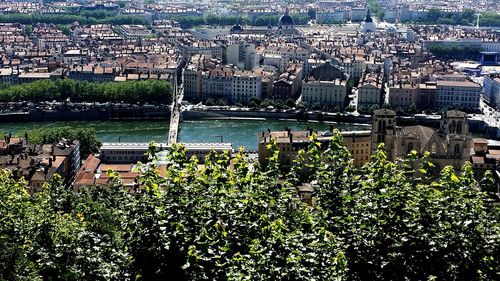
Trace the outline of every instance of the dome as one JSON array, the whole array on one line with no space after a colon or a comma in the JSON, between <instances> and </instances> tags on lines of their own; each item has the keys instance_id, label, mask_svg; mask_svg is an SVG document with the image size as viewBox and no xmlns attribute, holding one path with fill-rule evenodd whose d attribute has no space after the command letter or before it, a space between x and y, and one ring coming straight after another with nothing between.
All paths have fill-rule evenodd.
<instances>
[{"instance_id":1,"label":"dome","mask_svg":"<svg viewBox=\"0 0 500 281\"><path fill-rule=\"evenodd\" d=\"M365 20L363 21L361 31L365 33L368 32L375 32L377 28L371 17L369 8L367 11L367 14Z\"/></svg>"},{"instance_id":2,"label":"dome","mask_svg":"<svg viewBox=\"0 0 500 281\"><path fill-rule=\"evenodd\" d=\"M288 10L287 10L284 15L281 16L279 20L279 24L282 25L294 25L294 22L293 18L289 15Z\"/></svg>"},{"instance_id":3,"label":"dome","mask_svg":"<svg viewBox=\"0 0 500 281\"><path fill-rule=\"evenodd\" d=\"M231 28L231 32L235 33L242 32L243 30L242 26L238 24L236 24Z\"/></svg>"}]
</instances>

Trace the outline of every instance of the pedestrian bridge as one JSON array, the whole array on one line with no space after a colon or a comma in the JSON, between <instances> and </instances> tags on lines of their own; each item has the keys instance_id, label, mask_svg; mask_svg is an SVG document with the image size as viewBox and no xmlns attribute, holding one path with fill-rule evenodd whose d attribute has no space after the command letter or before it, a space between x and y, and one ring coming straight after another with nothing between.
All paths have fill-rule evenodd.
<instances>
[{"instance_id":1,"label":"pedestrian bridge","mask_svg":"<svg viewBox=\"0 0 500 281\"><path fill-rule=\"evenodd\" d=\"M171 114L168 139L168 144L177 144L178 140L179 125L181 117L181 104L183 97L184 91L183 87L183 83L177 86L177 80L174 84L174 91L173 100L171 108Z\"/></svg>"}]
</instances>

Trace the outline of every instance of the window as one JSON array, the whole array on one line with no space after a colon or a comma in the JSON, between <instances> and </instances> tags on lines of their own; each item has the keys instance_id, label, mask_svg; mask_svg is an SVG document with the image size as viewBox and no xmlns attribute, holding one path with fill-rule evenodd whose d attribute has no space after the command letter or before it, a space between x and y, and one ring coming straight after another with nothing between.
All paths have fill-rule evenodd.
<instances>
[{"instance_id":1,"label":"window","mask_svg":"<svg viewBox=\"0 0 500 281\"><path fill-rule=\"evenodd\" d=\"M462 121L459 121L457 122L456 133L461 134L462 132Z\"/></svg>"},{"instance_id":2,"label":"window","mask_svg":"<svg viewBox=\"0 0 500 281\"><path fill-rule=\"evenodd\" d=\"M407 149L407 154L409 154L413 149L413 144L411 141L409 144L408 142Z\"/></svg>"},{"instance_id":3,"label":"window","mask_svg":"<svg viewBox=\"0 0 500 281\"><path fill-rule=\"evenodd\" d=\"M434 154L432 155L436 154L437 150L437 146L436 143L433 143L431 146L431 154Z\"/></svg>"}]
</instances>

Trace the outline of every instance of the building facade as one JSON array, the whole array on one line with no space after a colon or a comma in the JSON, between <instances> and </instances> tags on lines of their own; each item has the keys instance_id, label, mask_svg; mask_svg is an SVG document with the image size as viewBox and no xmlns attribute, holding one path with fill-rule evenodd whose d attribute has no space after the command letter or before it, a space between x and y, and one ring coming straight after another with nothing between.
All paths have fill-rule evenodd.
<instances>
[{"instance_id":1,"label":"building facade","mask_svg":"<svg viewBox=\"0 0 500 281\"><path fill-rule=\"evenodd\" d=\"M232 79L232 91L231 98L232 102L237 103L248 103L252 98L257 99L262 99L262 77L256 73L249 71L236 71Z\"/></svg>"},{"instance_id":2,"label":"building facade","mask_svg":"<svg viewBox=\"0 0 500 281\"><path fill-rule=\"evenodd\" d=\"M332 137L332 127L329 131L321 132L313 132L312 130L302 131L292 131L288 129L281 131L273 131L261 132L258 136L258 155L259 163L264 166L267 165L267 161L268 153L267 144L274 140L279 150L279 162L283 168L288 169L294 165L294 161L301 149L307 150L310 136L316 134L317 139L321 144L320 149L326 150ZM371 131L350 131L348 132L341 132L343 138L343 143L350 152L355 166L361 166L369 161L371 153Z\"/></svg>"},{"instance_id":3,"label":"building facade","mask_svg":"<svg viewBox=\"0 0 500 281\"><path fill-rule=\"evenodd\" d=\"M454 110L448 111L443 115L439 129L435 129L423 126L410 126L396 127L395 120L396 115L394 111L385 109L375 110L372 128L372 152L374 152L380 143L384 143L388 159L392 161L396 159L404 159L412 151L416 151L418 156L422 157L425 152L429 152L431 161L436 168L436 172L447 166L452 166L457 170L461 169L464 164L468 161L472 153L472 138L469 133L468 118L466 113Z\"/></svg>"},{"instance_id":4,"label":"building facade","mask_svg":"<svg viewBox=\"0 0 500 281\"><path fill-rule=\"evenodd\" d=\"M474 109L479 109L480 98L482 90L481 86L475 83L468 81L463 82L461 81L437 81L437 107L452 108L457 107L461 108Z\"/></svg>"},{"instance_id":5,"label":"building facade","mask_svg":"<svg viewBox=\"0 0 500 281\"><path fill-rule=\"evenodd\" d=\"M317 103L323 105L338 106L343 109L347 94L347 89L346 84L349 77L342 69L328 61L323 64L313 69L308 77L302 82L302 100L310 105Z\"/></svg>"},{"instance_id":6,"label":"building facade","mask_svg":"<svg viewBox=\"0 0 500 281\"><path fill-rule=\"evenodd\" d=\"M498 109L500 108L500 77L496 77L484 76L483 87L483 96L487 102Z\"/></svg>"},{"instance_id":7,"label":"building facade","mask_svg":"<svg viewBox=\"0 0 500 281\"><path fill-rule=\"evenodd\" d=\"M382 100L383 96L382 93L383 89L383 85L382 80L380 74L377 74L369 72L364 75L358 87L358 94L357 96L358 108L362 108L366 109L374 105L378 106L382 106Z\"/></svg>"}]
</instances>

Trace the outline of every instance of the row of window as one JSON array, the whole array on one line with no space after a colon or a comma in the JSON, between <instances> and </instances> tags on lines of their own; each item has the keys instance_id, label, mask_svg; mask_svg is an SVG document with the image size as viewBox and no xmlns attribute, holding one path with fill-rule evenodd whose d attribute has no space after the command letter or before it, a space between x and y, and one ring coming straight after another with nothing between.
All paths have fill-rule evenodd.
<instances>
[{"instance_id":1,"label":"row of window","mask_svg":"<svg viewBox=\"0 0 500 281\"><path fill-rule=\"evenodd\" d=\"M133 154L143 154L146 152L142 150L135 151L127 150L110 150L108 151L103 151L103 154L120 155L124 155L124 154L128 155Z\"/></svg>"},{"instance_id":2,"label":"row of window","mask_svg":"<svg viewBox=\"0 0 500 281\"><path fill-rule=\"evenodd\" d=\"M360 143L354 143L356 144L346 145L350 148L351 147L361 147L365 146L368 147L369 145L369 143L364 143L366 144Z\"/></svg>"},{"instance_id":3,"label":"row of window","mask_svg":"<svg viewBox=\"0 0 500 281\"><path fill-rule=\"evenodd\" d=\"M356 154L357 155L361 153L361 154L366 153L366 154L370 154L370 150L369 149L363 150L365 151L361 150L355 149L357 150L352 149L350 150L351 154L355 155L353 154Z\"/></svg>"},{"instance_id":4,"label":"row of window","mask_svg":"<svg viewBox=\"0 0 500 281\"><path fill-rule=\"evenodd\" d=\"M126 155L124 156L110 156L109 159L114 160L120 160L118 161L125 160L136 161L138 159L137 156L130 156Z\"/></svg>"}]
</instances>

